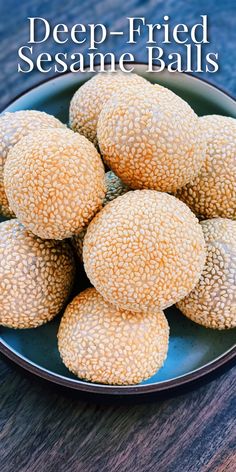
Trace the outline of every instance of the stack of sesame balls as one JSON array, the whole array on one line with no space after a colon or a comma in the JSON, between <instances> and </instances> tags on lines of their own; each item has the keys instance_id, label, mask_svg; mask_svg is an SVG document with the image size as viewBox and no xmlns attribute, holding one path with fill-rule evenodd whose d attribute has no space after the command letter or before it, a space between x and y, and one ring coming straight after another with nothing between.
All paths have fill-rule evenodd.
<instances>
[{"instance_id":1,"label":"stack of sesame balls","mask_svg":"<svg viewBox=\"0 0 236 472\"><path fill-rule=\"evenodd\" d=\"M217 115L198 117L186 102L167 88L152 84L137 74L107 73L98 74L81 86L72 98L69 113L70 130L56 118L43 112L28 110L5 114L0 117L0 213L9 220L0 223L0 324L12 328L33 328L49 321L63 310L58 335L58 347L63 363L77 376L88 381L118 385L136 384L152 376L163 364L168 353L169 326L163 310L175 303L184 315L207 328L224 329L236 327L236 292L235 288L236 256L236 119ZM92 286L72 298L75 279L81 277L83 266Z\"/></svg>"}]
</instances>

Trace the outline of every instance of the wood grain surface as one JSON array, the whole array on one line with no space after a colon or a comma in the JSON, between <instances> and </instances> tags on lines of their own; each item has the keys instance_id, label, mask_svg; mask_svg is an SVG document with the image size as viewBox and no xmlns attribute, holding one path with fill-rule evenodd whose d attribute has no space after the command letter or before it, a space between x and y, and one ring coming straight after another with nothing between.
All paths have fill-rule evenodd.
<instances>
[{"instance_id":1,"label":"wood grain surface","mask_svg":"<svg viewBox=\"0 0 236 472\"><path fill-rule=\"evenodd\" d=\"M125 404L120 403L100 404L92 400L80 399L78 394L65 393L19 371L3 359L0 364L1 370L1 471L32 472L65 472L69 471L84 472L127 472L131 471L186 472L236 472L235 439L236 435L235 420L236 401L235 396L235 373L233 369L210 383L185 394L164 400L152 399L152 402Z\"/></svg>"},{"instance_id":2,"label":"wood grain surface","mask_svg":"<svg viewBox=\"0 0 236 472\"><path fill-rule=\"evenodd\" d=\"M95 399L80 398L78 394L67 393L40 381L17 368L4 358L0 358L0 436L1 472L149 472L236 472L235 368L215 380L190 392L167 399L154 399L141 403L123 404L119 402L100 403ZM96 2L92 0L81 1L71 0L64 2L57 0L30 1L2 0L0 4L0 31L1 37L0 60L0 107L4 106L18 94L46 78L36 70L29 74L17 74L17 47L27 43L28 33L27 16L44 16L53 23L102 22L115 29L125 28L125 17L130 16L145 16L152 22L159 22L164 14L169 14L175 23L182 22L192 25L197 22L201 14L209 14L210 32L214 50L219 51L221 67L219 73L202 76L232 93L236 92L234 47L235 3L229 0L223 2L212 0L177 1L131 0L127 2L103 0ZM124 51L124 46L119 44L115 38L110 38L102 50ZM134 48L137 60L144 60L145 47L144 43ZM48 42L47 51L54 52L53 42ZM46 48L38 45L37 54ZM68 44L67 51L73 51L73 45Z\"/></svg>"}]
</instances>

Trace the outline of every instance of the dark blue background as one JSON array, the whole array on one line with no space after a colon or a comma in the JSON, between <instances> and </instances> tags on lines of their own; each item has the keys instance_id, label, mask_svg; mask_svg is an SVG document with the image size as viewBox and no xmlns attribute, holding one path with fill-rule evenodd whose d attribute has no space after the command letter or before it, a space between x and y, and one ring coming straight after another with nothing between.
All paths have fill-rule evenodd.
<instances>
[{"instance_id":1,"label":"dark blue background","mask_svg":"<svg viewBox=\"0 0 236 472\"><path fill-rule=\"evenodd\" d=\"M236 13L235 6L236 2L232 0L194 0L190 1L180 0L168 0L164 1L154 0L132 0L128 1L114 0L85 0L81 1L75 0L25 0L21 1L15 0L0 0L0 16L1 20L0 29L1 40L0 55L0 104L1 108L18 94L35 84L55 74L54 72L46 74L41 73L35 70L28 74L17 73L18 51L19 47L27 44L29 32L27 16L38 16L45 17L53 25L63 22L70 26L76 23L102 23L114 30L126 30L127 16L145 16L147 20L152 23L163 22L163 15L170 15L171 24L184 23L190 26L200 21L200 15L207 14L209 22L209 37L211 44L206 46L206 50L219 53L220 70L213 74L203 72L199 75L235 95L236 90L236 80L235 48L236 42L235 25ZM146 57L145 41L147 37L143 36L133 48L124 44L122 37L111 37L102 45L99 51L103 52L112 51L118 55L130 49L137 61L145 61ZM86 47L77 46L71 42L64 45L55 45L52 39L36 46L37 54L41 52L48 52L52 54L56 52L86 52ZM173 44L169 47L168 52L181 50L179 45Z\"/></svg>"}]
</instances>

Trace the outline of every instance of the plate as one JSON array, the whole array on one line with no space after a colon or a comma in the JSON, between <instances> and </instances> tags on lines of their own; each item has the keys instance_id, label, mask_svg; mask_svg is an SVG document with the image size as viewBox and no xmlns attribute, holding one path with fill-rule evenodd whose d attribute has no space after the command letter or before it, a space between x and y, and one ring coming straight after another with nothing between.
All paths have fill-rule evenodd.
<instances>
[{"instance_id":1,"label":"plate","mask_svg":"<svg viewBox=\"0 0 236 472\"><path fill-rule=\"evenodd\" d=\"M236 358L236 330L222 331L215 331L199 326L183 316L174 306L165 311L170 325L170 342L167 360L162 368L154 376L138 385L132 386L113 386L91 383L80 380L67 370L61 361L57 347L57 333L60 317L39 328L27 330L14 330L0 327L0 351L16 363L31 372L54 383L77 390L99 394L116 395L137 395L170 390L189 384L214 372ZM236 117L236 103L229 95L206 82L187 74L181 73L158 72L147 73L145 64L136 64L135 72L147 78L151 81L166 86L186 100L199 115L212 114L220 114ZM68 110L70 100L77 88L93 75L88 73L69 73L49 80L37 86L16 99L9 105L5 111L15 111L25 109L35 109L44 111L54 115L66 123L68 119ZM89 283L84 273L77 290L83 290Z\"/></svg>"}]
</instances>

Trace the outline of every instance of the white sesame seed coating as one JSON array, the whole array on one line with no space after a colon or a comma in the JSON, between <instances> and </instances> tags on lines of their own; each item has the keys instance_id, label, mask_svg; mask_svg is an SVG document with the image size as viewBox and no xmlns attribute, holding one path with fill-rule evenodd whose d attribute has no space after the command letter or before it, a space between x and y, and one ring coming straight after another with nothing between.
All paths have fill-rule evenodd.
<instances>
[{"instance_id":1,"label":"white sesame seed coating","mask_svg":"<svg viewBox=\"0 0 236 472\"><path fill-rule=\"evenodd\" d=\"M101 207L105 192L105 174L103 164L99 155L92 143L82 136L69 130L48 129L35 132L21 139L9 153L6 161L4 175L4 182L7 195L11 207L24 226L43 239L63 239L71 236L81 230Z\"/></svg>"},{"instance_id":2,"label":"white sesame seed coating","mask_svg":"<svg viewBox=\"0 0 236 472\"><path fill-rule=\"evenodd\" d=\"M173 196L160 192L150 190L130 191L111 202L97 214L88 227L84 241L83 256L86 273L91 282L103 297L109 301L121 307L135 311L153 311L166 308L182 298L189 293L199 280L205 261L205 244L201 227L197 219L188 207Z\"/></svg>"},{"instance_id":3,"label":"white sesame seed coating","mask_svg":"<svg viewBox=\"0 0 236 472\"><path fill-rule=\"evenodd\" d=\"M218 216L236 219L236 119L217 115L210 115L199 118L203 135L205 134L207 141L206 159L202 167L198 176L194 178L191 182L177 192L176 196L186 203L192 210L202 218L213 218Z\"/></svg>"},{"instance_id":4,"label":"white sesame seed coating","mask_svg":"<svg viewBox=\"0 0 236 472\"><path fill-rule=\"evenodd\" d=\"M68 242L62 241L42 240L26 230L16 219L0 223L0 324L12 328L34 328L50 320L61 311L71 290L74 279L75 272L75 268L72 249Z\"/></svg>"},{"instance_id":5,"label":"white sesame seed coating","mask_svg":"<svg viewBox=\"0 0 236 472\"><path fill-rule=\"evenodd\" d=\"M150 87L129 89L119 94L113 94L109 101L105 104L99 116L97 131L100 150L106 163L126 184L135 189L147 188L169 192L174 191L189 182L199 171L205 156L205 143L199 132L199 118L185 101L169 90L156 84Z\"/></svg>"},{"instance_id":6,"label":"white sesame seed coating","mask_svg":"<svg viewBox=\"0 0 236 472\"><path fill-rule=\"evenodd\" d=\"M157 370L161 368L166 358L168 348L169 332L168 324L163 312L149 313L135 313L117 308L104 300L94 288L90 288L80 294L69 304L61 321L58 334L58 343L60 354L64 363L73 373L81 378L94 382L119 385L136 384L154 375Z\"/></svg>"},{"instance_id":7,"label":"white sesame seed coating","mask_svg":"<svg viewBox=\"0 0 236 472\"><path fill-rule=\"evenodd\" d=\"M97 125L98 117L103 107L106 102L114 92L122 92L126 89L138 85L151 87L151 84L142 77L132 73L127 74L119 72L112 73L110 72L106 72L102 73L98 73L80 87L74 95L71 101L69 114L70 116L70 125L73 130L79 132L85 136L97 146Z\"/></svg>"},{"instance_id":8,"label":"white sesame seed coating","mask_svg":"<svg viewBox=\"0 0 236 472\"><path fill-rule=\"evenodd\" d=\"M236 221L224 218L216 218L211 220L206 220L201 223L206 243L207 256L205 266L200 279L197 285L189 295L178 303L177 306L188 318L199 324L209 328L219 329L219 330L236 327Z\"/></svg>"},{"instance_id":9,"label":"white sesame seed coating","mask_svg":"<svg viewBox=\"0 0 236 472\"><path fill-rule=\"evenodd\" d=\"M105 175L106 193L105 197L103 201L103 207L105 205L119 196L124 194L129 191L129 187L124 184L112 171L108 171ZM82 262L83 243L84 237L88 228L84 228L80 233L76 235L72 238L72 242L76 251L78 257Z\"/></svg>"},{"instance_id":10,"label":"white sesame seed coating","mask_svg":"<svg viewBox=\"0 0 236 472\"><path fill-rule=\"evenodd\" d=\"M65 125L53 116L41 111L31 110L22 110L24 111L11 112L7 112L0 117L0 213L6 217L15 217L14 212L10 209L4 188L3 175L5 162L9 151L22 137L37 129L52 128L65 128Z\"/></svg>"}]
</instances>

